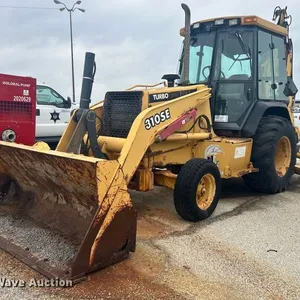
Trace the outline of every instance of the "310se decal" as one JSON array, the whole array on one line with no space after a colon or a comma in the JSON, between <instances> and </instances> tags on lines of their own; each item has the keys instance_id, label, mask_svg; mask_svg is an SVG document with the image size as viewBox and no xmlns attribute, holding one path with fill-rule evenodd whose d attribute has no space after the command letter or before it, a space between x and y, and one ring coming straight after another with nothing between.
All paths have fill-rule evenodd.
<instances>
[{"instance_id":1,"label":"310se decal","mask_svg":"<svg viewBox=\"0 0 300 300\"><path fill-rule=\"evenodd\" d=\"M153 116L150 117L145 120L145 126L146 130L149 130L154 127L167 120L171 118L171 116L169 108L166 109L158 113Z\"/></svg>"}]
</instances>

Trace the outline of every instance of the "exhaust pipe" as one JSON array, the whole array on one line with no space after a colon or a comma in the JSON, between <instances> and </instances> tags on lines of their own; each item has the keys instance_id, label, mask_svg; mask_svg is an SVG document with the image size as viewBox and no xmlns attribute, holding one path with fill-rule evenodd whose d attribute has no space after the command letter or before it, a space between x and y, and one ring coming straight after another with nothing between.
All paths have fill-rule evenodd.
<instances>
[{"instance_id":1,"label":"exhaust pipe","mask_svg":"<svg viewBox=\"0 0 300 300\"><path fill-rule=\"evenodd\" d=\"M91 95L93 86L94 78L96 71L95 54L90 52L86 52L85 59L84 69L83 73L83 77L81 93L80 102L80 108L83 109L89 109L89 107L91 100Z\"/></svg>"},{"instance_id":2,"label":"exhaust pipe","mask_svg":"<svg viewBox=\"0 0 300 300\"><path fill-rule=\"evenodd\" d=\"M185 32L184 51L184 56L183 61L184 65L183 74L183 83L184 85L188 85L189 83L189 66L190 60L189 62L190 52L190 35L191 17L191 13L189 8L187 4L182 3L181 5L185 13Z\"/></svg>"}]
</instances>

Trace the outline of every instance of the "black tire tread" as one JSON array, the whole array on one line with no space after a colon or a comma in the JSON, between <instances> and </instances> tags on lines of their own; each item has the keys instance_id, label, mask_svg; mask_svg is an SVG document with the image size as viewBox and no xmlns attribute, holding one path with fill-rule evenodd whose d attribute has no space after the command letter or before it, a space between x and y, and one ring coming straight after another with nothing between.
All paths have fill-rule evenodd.
<instances>
[{"instance_id":1,"label":"black tire tread","mask_svg":"<svg viewBox=\"0 0 300 300\"><path fill-rule=\"evenodd\" d=\"M283 191L286 189L293 172L292 169L296 162L296 143L294 130L289 120L278 116L267 116L262 118L255 135L253 138L253 145L251 157L251 161L255 167L260 169L259 173L254 173L246 175L243 178L248 187L255 191L270 194L278 193ZM292 149L292 153L290 169L286 175L281 179L279 180L274 172L274 157L270 154L274 153L276 145L275 143L277 135L284 130L289 136Z\"/></svg>"},{"instance_id":2,"label":"black tire tread","mask_svg":"<svg viewBox=\"0 0 300 300\"><path fill-rule=\"evenodd\" d=\"M183 219L194 222L207 218L214 210L217 204L219 196L219 192L221 183L221 179L218 168L214 163L208 160L204 159L194 158L187 162L181 169L179 173L175 184L174 191L174 202L175 208L177 212ZM194 194L197 187L199 183L197 179L199 176L199 172L208 168L212 169L212 174L215 178L217 187L215 199L210 207L207 212L202 211L199 217L199 212L195 211L194 203L195 199Z\"/></svg>"}]
</instances>

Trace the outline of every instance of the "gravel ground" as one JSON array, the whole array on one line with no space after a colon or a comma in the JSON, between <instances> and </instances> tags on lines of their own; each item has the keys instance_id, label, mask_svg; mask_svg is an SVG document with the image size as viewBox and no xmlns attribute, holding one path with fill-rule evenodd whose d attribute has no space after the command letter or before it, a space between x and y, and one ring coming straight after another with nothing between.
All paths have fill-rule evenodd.
<instances>
[{"instance_id":1,"label":"gravel ground","mask_svg":"<svg viewBox=\"0 0 300 300\"><path fill-rule=\"evenodd\" d=\"M63 262L74 257L76 249L73 245L63 238L44 228L38 227L28 219L18 218L17 216L5 215L0 214L0 235L12 241L14 244L31 253L40 260L44 260L53 267L59 266Z\"/></svg>"},{"instance_id":2,"label":"gravel ground","mask_svg":"<svg viewBox=\"0 0 300 300\"><path fill-rule=\"evenodd\" d=\"M181 299L231 299L246 299L287 300L300 299L300 262L299 258L300 210L300 178L295 176L287 192L276 195L268 196L252 193L246 188L241 180L232 180L224 182L222 198L213 216L205 221L197 224L184 222L175 212L172 201L172 192L164 188L157 188L151 193L143 193L131 192L133 201L138 211L138 238L136 252L131 254L130 259L90 275L87 280L69 289L28 287L31 278L41 279L43 277L7 254L0 251L0 268L1 278L20 279L27 283L25 288L0 288L0 299ZM21 225L14 233L23 236Z\"/></svg>"}]
</instances>

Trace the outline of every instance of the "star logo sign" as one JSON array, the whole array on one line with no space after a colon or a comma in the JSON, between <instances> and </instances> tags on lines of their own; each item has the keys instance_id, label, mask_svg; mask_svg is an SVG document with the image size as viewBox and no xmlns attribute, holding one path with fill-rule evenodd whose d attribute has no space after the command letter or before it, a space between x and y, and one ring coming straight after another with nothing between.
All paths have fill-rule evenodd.
<instances>
[{"instance_id":1,"label":"star logo sign","mask_svg":"<svg viewBox=\"0 0 300 300\"><path fill-rule=\"evenodd\" d=\"M55 121L53 122L56 123L56 121L60 120L59 116L59 112L58 114L55 110L53 113L50 113L51 117L50 121L51 120Z\"/></svg>"}]
</instances>

